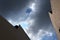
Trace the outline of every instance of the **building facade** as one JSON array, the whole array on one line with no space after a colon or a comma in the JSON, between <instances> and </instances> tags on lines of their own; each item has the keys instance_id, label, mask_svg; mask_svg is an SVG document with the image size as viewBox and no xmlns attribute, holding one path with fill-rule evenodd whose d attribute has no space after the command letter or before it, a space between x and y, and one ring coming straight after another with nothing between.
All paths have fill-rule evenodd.
<instances>
[{"instance_id":1,"label":"building facade","mask_svg":"<svg viewBox=\"0 0 60 40\"><path fill-rule=\"evenodd\" d=\"M57 35L58 40L60 40L60 0L50 0L51 4L51 6L52 12L49 12L50 17L55 30Z\"/></svg>"},{"instance_id":2,"label":"building facade","mask_svg":"<svg viewBox=\"0 0 60 40\"><path fill-rule=\"evenodd\" d=\"M19 26L12 27L14 26L12 25L5 19L1 16L0 17L0 40L30 40L26 33L24 31L21 26L17 27Z\"/></svg>"}]
</instances>

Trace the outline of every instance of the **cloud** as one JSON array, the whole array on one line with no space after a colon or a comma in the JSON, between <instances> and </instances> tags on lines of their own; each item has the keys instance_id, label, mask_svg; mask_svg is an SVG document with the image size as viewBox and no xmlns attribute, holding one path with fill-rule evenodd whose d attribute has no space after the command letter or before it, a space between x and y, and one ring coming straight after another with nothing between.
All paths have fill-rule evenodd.
<instances>
[{"instance_id":1,"label":"cloud","mask_svg":"<svg viewBox=\"0 0 60 40\"><path fill-rule=\"evenodd\" d=\"M20 14L21 17L22 12L21 14L22 9L23 9L29 4L29 0L0 0L0 15L4 16L6 18L10 18L17 17L15 16ZM19 13L18 14L18 12L19 12Z\"/></svg>"},{"instance_id":2,"label":"cloud","mask_svg":"<svg viewBox=\"0 0 60 40\"><path fill-rule=\"evenodd\" d=\"M31 15L28 17L29 20L33 20L32 24L30 25L26 28L26 32L29 36L31 38L31 40L44 40L44 39L46 40L49 40L51 38L51 40L55 40L56 37L55 31L53 27L48 12L50 10L50 5L48 4L48 1L47 2L42 3L43 5L37 5L40 6L39 9L37 7L38 11L31 13ZM38 10L41 9L41 10ZM46 6L45 6L46 5ZM42 6L42 7L41 6ZM46 39L45 39L46 38Z\"/></svg>"},{"instance_id":3,"label":"cloud","mask_svg":"<svg viewBox=\"0 0 60 40\"><path fill-rule=\"evenodd\" d=\"M53 35L53 33L51 32L40 29L36 34L30 33L28 33L28 37L29 36L31 40L42 40L44 36L52 37Z\"/></svg>"},{"instance_id":4,"label":"cloud","mask_svg":"<svg viewBox=\"0 0 60 40\"><path fill-rule=\"evenodd\" d=\"M0 14L6 17L6 19L13 25L14 25L18 24L16 25L21 24L23 26L25 25L26 26L27 25L29 26L25 28L27 29L24 29L29 36L32 40L41 40L45 37L43 36L47 36L47 38L52 36L54 31L53 28L52 23L51 25L51 21L49 17L48 12L50 9L50 7L49 0L44 0L46 1L43 0L37 1L35 5L36 5L35 10L36 11L32 12L28 15L25 13L26 9L26 4L28 7L27 3L28 4L27 2L29 1L25 0L27 1L23 0L15 0L11 1L13 0L8 1L4 0L6 1L2 1L2 4L0 4L2 8L1 9L1 13ZM24 2L24 6L23 4ZM12 3L11 4L11 2L12 2ZM17 2L17 3L16 4L16 2ZM18 4L18 5L17 6L17 4ZM17 11L18 11L18 12L17 13ZM23 24L24 22L24 25ZM24 28L25 27L23 27L23 28Z\"/></svg>"}]
</instances>

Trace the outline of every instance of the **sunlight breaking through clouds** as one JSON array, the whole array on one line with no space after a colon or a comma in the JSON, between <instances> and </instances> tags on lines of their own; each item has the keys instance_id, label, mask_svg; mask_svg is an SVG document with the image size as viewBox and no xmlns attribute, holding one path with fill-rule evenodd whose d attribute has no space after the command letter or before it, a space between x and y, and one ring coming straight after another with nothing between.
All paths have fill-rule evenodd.
<instances>
[{"instance_id":1,"label":"sunlight breaking through clouds","mask_svg":"<svg viewBox=\"0 0 60 40\"><path fill-rule=\"evenodd\" d=\"M36 3L32 3L30 6L30 8L33 10L31 11L35 11L35 7Z\"/></svg>"}]
</instances>

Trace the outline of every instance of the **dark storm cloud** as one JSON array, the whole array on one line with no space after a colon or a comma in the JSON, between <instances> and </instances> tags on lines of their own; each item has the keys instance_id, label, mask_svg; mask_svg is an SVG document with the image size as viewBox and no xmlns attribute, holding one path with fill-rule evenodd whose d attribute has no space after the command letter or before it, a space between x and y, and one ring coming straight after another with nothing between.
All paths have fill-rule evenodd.
<instances>
[{"instance_id":1,"label":"dark storm cloud","mask_svg":"<svg viewBox=\"0 0 60 40\"><path fill-rule=\"evenodd\" d=\"M9 17L9 14L13 15L17 14L18 11L23 10L21 9L27 6L25 5L28 5L29 0L0 0L0 15L7 16ZM14 13L9 13L12 12Z\"/></svg>"},{"instance_id":2,"label":"dark storm cloud","mask_svg":"<svg viewBox=\"0 0 60 40\"><path fill-rule=\"evenodd\" d=\"M47 30L51 27L52 28L51 20L50 20L48 12L50 9L50 1L48 0L41 0L42 2L40 6L38 11L33 15L32 14L30 18L35 21L34 22L29 28L29 32L31 29L32 33L37 33L40 29ZM41 10L41 11L40 12L40 10ZM51 31L51 30L50 29L50 31Z\"/></svg>"},{"instance_id":3,"label":"dark storm cloud","mask_svg":"<svg viewBox=\"0 0 60 40\"><path fill-rule=\"evenodd\" d=\"M25 9L24 8L26 8L26 7L29 4L30 1L29 0L0 0L0 15L1 15L6 18L8 21L11 20L17 22L20 21L20 18L22 18L25 15L24 12ZM23 20L25 20L23 19ZM16 20L17 19L17 20ZM21 19L22 20L22 19Z\"/></svg>"}]
</instances>

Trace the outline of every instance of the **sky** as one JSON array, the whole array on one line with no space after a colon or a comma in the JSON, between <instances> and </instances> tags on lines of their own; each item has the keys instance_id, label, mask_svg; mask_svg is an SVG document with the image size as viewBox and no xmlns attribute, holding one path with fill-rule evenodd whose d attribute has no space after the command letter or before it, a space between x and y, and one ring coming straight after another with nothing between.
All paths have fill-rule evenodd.
<instances>
[{"instance_id":1,"label":"sky","mask_svg":"<svg viewBox=\"0 0 60 40\"><path fill-rule=\"evenodd\" d=\"M0 0L0 15L1 15L7 19L13 26L18 25L20 24L29 37L31 40L57 40L56 34L52 24L48 13L51 9L50 2L50 0Z\"/></svg>"}]
</instances>

